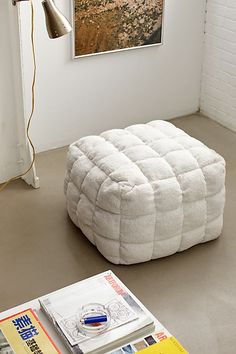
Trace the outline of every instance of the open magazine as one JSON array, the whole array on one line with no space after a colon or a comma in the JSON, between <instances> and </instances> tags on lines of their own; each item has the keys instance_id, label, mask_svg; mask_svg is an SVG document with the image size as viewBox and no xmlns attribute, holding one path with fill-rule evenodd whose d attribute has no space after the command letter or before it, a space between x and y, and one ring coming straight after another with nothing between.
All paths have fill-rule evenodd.
<instances>
[{"instance_id":1,"label":"open magazine","mask_svg":"<svg viewBox=\"0 0 236 354\"><path fill-rule=\"evenodd\" d=\"M80 354L105 353L121 345L148 333L152 332L154 328L154 321L140 306L135 300L132 294L112 272L108 271L75 284L50 294L39 299L42 308L47 316L51 320L72 353ZM103 305L109 309L111 320L110 325L104 333L99 334L92 338L83 334L78 327L78 314L82 306L91 303L98 303Z\"/></svg>"}]
</instances>

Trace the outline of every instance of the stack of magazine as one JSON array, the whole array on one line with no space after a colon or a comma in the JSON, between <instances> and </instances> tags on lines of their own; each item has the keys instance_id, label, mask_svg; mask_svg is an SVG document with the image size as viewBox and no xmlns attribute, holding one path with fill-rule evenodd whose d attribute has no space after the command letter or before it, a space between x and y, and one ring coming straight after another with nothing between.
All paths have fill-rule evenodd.
<instances>
[{"instance_id":1,"label":"stack of magazine","mask_svg":"<svg viewBox=\"0 0 236 354\"><path fill-rule=\"evenodd\" d=\"M140 305L135 299L132 294L116 276L111 271L107 271L98 275L85 280L50 294L39 299L41 307L47 316L52 322L71 352L75 354L101 354L109 352L118 347L137 338L147 335L154 330L154 320ZM87 336L80 332L78 324L78 315L82 307L90 303L99 303L106 307L109 311L111 317L111 321L109 326L104 333L100 333L93 337Z\"/></svg>"}]
</instances>

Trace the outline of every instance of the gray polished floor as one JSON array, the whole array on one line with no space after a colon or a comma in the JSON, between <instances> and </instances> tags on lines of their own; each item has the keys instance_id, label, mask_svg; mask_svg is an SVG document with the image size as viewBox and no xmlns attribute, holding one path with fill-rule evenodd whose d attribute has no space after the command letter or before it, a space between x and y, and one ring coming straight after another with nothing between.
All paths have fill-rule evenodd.
<instances>
[{"instance_id":1,"label":"gray polished floor","mask_svg":"<svg viewBox=\"0 0 236 354\"><path fill-rule=\"evenodd\" d=\"M205 143L225 157L227 164L227 201L225 211L223 235L216 241L196 246L189 250L166 258L132 266L115 266L106 261L73 224L69 220L66 213L64 196L62 191L65 166L66 148L60 149L37 155L37 168L41 186L40 190L33 190L21 181L13 182L0 196L0 312L21 303L105 270L112 269L169 330L184 344L191 354L231 354L236 353L236 188L236 135L214 122L201 116L194 115L173 120L174 124Z\"/></svg>"}]
</instances>

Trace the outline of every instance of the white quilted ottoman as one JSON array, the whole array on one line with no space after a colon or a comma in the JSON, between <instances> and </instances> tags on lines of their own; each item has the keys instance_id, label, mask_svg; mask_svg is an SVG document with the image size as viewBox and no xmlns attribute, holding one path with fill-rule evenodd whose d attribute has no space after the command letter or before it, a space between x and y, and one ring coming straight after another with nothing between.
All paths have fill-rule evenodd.
<instances>
[{"instance_id":1,"label":"white quilted ottoman","mask_svg":"<svg viewBox=\"0 0 236 354\"><path fill-rule=\"evenodd\" d=\"M131 264L167 256L218 237L222 230L225 195L225 161L221 156L184 132L168 122L159 120L144 124L133 125L125 129L116 129L104 132L99 136L90 136L82 138L70 146L68 154L67 174L65 181L65 190L68 212L72 220L107 259L116 264Z\"/></svg>"}]
</instances>

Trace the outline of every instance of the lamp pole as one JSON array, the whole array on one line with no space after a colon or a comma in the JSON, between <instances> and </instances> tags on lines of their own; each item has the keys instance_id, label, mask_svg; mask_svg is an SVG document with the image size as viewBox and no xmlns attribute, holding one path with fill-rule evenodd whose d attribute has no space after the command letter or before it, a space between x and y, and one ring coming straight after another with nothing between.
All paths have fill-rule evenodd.
<instances>
[{"instance_id":1,"label":"lamp pole","mask_svg":"<svg viewBox=\"0 0 236 354\"><path fill-rule=\"evenodd\" d=\"M33 59L34 68L32 82L32 98L31 102L32 104L30 116L28 120L25 133L27 138L28 145L30 145L32 149L32 157L29 149L30 161L28 169L20 174L11 178L4 183L0 190L1 191L12 181L21 178L25 179L27 183L32 184L35 188L39 188L39 181L35 173L35 157L36 155L35 148L29 135L29 130L32 118L34 113L35 107L35 92L36 70L35 46L34 41L34 11L33 0L12 0L13 6L16 6L18 2L25 1L30 1L31 7L31 40ZM42 4L44 12L47 31L50 38L52 39L61 37L73 31L71 25L67 19L60 11L56 6L53 0L43 0ZM32 175L33 174L34 179L31 183L31 177L29 181L29 174ZM19 52L21 50L19 47ZM18 14L17 17L18 22Z\"/></svg>"}]
</instances>

